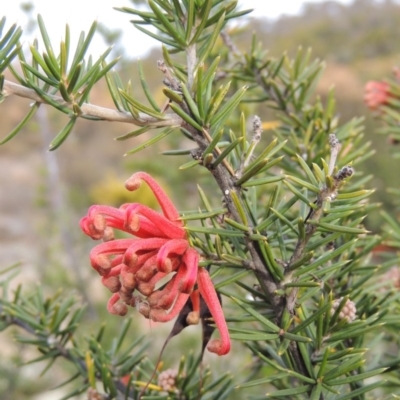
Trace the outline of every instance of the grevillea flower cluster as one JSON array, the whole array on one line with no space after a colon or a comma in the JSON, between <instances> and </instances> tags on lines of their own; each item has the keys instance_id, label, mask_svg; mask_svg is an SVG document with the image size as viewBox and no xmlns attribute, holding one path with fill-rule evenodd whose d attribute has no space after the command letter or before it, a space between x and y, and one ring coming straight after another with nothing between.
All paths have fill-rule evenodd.
<instances>
[{"instance_id":1,"label":"grevillea flower cluster","mask_svg":"<svg viewBox=\"0 0 400 400\"><path fill-rule=\"evenodd\" d=\"M198 324L200 316L200 295L204 300L220 333L220 339L211 340L208 344L208 350L219 355L227 354L230 349L230 340L227 327L219 299L207 270L199 266L199 253L190 246L183 223L179 218L179 214L172 202L151 176L143 172L137 172L124 184L129 191L137 190L144 180L154 194L162 210L162 214L140 203L127 203L118 208L100 205L90 207L86 216L81 219L80 224L83 232L95 240L103 239L102 243L94 247L90 254L91 266L102 276L102 282L113 294L109 300L107 308L110 313L122 316L126 314L129 306L136 307L143 316L157 322L166 322L175 318L190 299L194 310L187 317L188 324ZM115 239L114 234L115 229L131 234L129 238Z\"/></svg>"}]
</instances>

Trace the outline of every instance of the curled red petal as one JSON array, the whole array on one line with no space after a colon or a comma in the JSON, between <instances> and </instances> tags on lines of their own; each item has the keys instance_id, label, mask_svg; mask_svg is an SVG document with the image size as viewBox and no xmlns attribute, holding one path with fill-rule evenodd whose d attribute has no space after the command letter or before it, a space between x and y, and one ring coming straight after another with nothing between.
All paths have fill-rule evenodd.
<instances>
[{"instance_id":1,"label":"curled red petal","mask_svg":"<svg viewBox=\"0 0 400 400\"><path fill-rule=\"evenodd\" d=\"M178 271L164 287L163 289L155 291L149 296L148 296L147 300L151 308L159 308L164 310L168 310L172 306L180 292L179 288L185 272L182 270Z\"/></svg>"},{"instance_id":2,"label":"curled red petal","mask_svg":"<svg viewBox=\"0 0 400 400\"><path fill-rule=\"evenodd\" d=\"M147 253L160 248L162 246L168 241L168 239L160 238L154 238L136 239L126 251L124 259L124 263L133 267L138 264L138 258L140 254Z\"/></svg>"},{"instance_id":3,"label":"curled red petal","mask_svg":"<svg viewBox=\"0 0 400 400\"><path fill-rule=\"evenodd\" d=\"M127 307L126 305L122 303L118 303L120 297L118 293L114 293L109 300L107 305L107 309L111 314L123 316L126 315L127 311Z\"/></svg>"},{"instance_id":4,"label":"curled red petal","mask_svg":"<svg viewBox=\"0 0 400 400\"><path fill-rule=\"evenodd\" d=\"M88 236L95 240L100 240L103 236L103 231L101 231L97 230L93 223L86 215L85 217L81 218L80 222L80 226L83 232Z\"/></svg>"},{"instance_id":5,"label":"curled red petal","mask_svg":"<svg viewBox=\"0 0 400 400\"><path fill-rule=\"evenodd\" d=\"M143 264L141 268L137 271L136 276L137 280L141 282L148 282L156 274L158 270L156 265L157 253L156 253L144 263Z\"/></svg>"},{"instance_id":6,"label":"curled red petal","mask_svg":"<svg viewBox=\"0 0 400 400\"><path fill-rule=\"evenodd\" d=\"M167 273L172 271L172 263L169 257L170 255L174 256L175 255L182 255L188 248L189 244L187 240L183 239L172 239L165 243L159 250L157 256L157 266L159 270Z\"/></svg>"},{"instance_id":7,"label":"curled red petal","mask_svg":"<svg viewBox=\"0 0 400 400\"><path fill-rule=\"evenodd\" d=\"M212 281L206 269L200 268L198 272L198 285L200 293L208 307L216 325L220 333L220 339L214 339L209 342L207 346L208 350L219 355L226 355L230 350L231 344L228 329L222 309Z\"/></svg>"},{"instance_id":8,"label":"curled red petal","mask_svg":"<svg viewBox=\"0 0 400 400\"><path fill-rule=\"evenodd\" d=\"M149 259L157 254L157 250L149 251L141 254L133 253L127 253L129 249L125 253L123 257L125 261L126 264L130 267L131 271L131 272L135 273L141 269L142 267L147 261Z\"/></svg>"},{"instance_id":9,"label":"curled red petal","mask_svg":"<svg viewBox=\"0 0 400 400\"><path fill-rule=\"evenodd\" d=\"M99 244L92 249L90 253L90 260L93 268L97 270L101 275L105 275L112 266L112 262L111 256L125 253L132 243L139 239L119 239L106 242Z\"/></svg>"},{"instance_id":10,"label":"curled red petal","mask_svg":"<svg viewBox=\"0 0 400 400\"><path fill-rule=\"evenodd\" d=\"M190 297L192 305L192 311L188 313L188 314L186 318L186 323L189 325L195 325L199 323L200 317L200 294L198 289L195 289L190 295Z\"/></svg>"},{"instance_id":11,"label":"curled red petal","mask_svg":"<svg viewBox=\"0 0 400 400\"><path fill-rule=\"evenodd\" d=\"M121 282L122 287L127 291L132 291L136 288L137 282L135 275L135 274L129 266L124 265L121 270L120 274Z\"/></svg>"},{"instance_id":12,"label":"curled red petal","mask_svg":"<svg viewBox=\"0 0 400 400\"><path fill-rule=\"evenodd\" d=\"M119 291L121 287L121 283L119 277L121 270L124 265L125 264L119 264L111 269L107 274L102 277L102 284L106 287L112 292L115 293Z\"/></svg>"},{"instance_id":13,"label":"curled red petal","mask_svg":"<svg viewBox=\"0 0 400 400\"><path fill-rule=\"evenodd\" d=\"M116 208L110 206L98 205L94 205L89 208L87 217L89 221L91 221L96 232L102 232L104 236L105 230L109 227L116 228L121 230L125 230L124 224L125 218L124 212Z\"/></svg>"},{"instance_id":14,"label":"curled red petal","mask_svg":"<svg viewBox=\"0 0 400 400\"><path fill-rule=\"evenodd\" d=\"M162 235L168 238L175 239L181 239L186 236L186 232L183 228L181 223L173 222L164 216L160 214L148 207L137 203L135 203L126 209L126 215L128 220L133 217L131 215L137 214L145 217L152 223L156 226L158 230L162 232Z\"/></svg>"},{"instance_id":15,"label":"curled red petal","mask_svg":"<svg viewBox=\"0 0 400 400\"><path fill-rule=\"evenodd\" d=\"M168 312L162 309L150 309L149 318L156 322L166 322L170 321L176 317L180 312L185 305L190 295L186 293L179 293L178 297L172 307Z\"/></svg>"},{"instance_id":16,"label":"curled red petal","mask_svg":"<svg viewBox=\"0 0 400 400\"><path fill-rule=\"evenodd\" d=\"M137 286L137 290L145 296L150 296L154 291L156 284L167 275L166 273L162 272L157 272L150 280L146 282L144 281L140 281Z\"/></svg>"},{"instance_id":17,"label":"curled red petal","mask_svg":"<svg viewBox=\"0 0 400 400\"><path fill-rule=\"evenodd\" d=\"M181 287L181 291L188 293L191 292L196 282L198 274L198 268L199 260L200 256L196 250L192 248L188 248L183 257L183 264L186 270L186 274L185 279Z\"/></svg>"},{"instance_id":18,"label":"curled red petal","mask_svg":"<svg viewBox=\"0 0 400 400\"><path fill-rule=\"evenodd\" d=\"M125 288L124 286L121 286L119 293L121 299L125 304L130 306L135 307L137 301L137 297L133 295L134 289Z\"/></svg>"},{"instance_id":19,"label":"curled red petal","mask_svg":"<svg viewBox=\"0 0 400 400\"><path fill-rule=\"evenodd\" d=\"M152 222L149 219L142 215L134 212L138 203L125 203L120 208L124 213L125 217L124 222L124 229L130 232L136 236L145 238L148 237L163 237L164 235L160 229Z\"/></svg>"},{"instance_id":20,"label":"curled red petal","mask_svg":"<svg viewBox=\"0 0 400 400\"><path fill-rule=\"evenodd\" d=\"M120 210L114 207L103 205L94 205L89 208L88 213L88 217L93 220L95 219L96 215L100 214L104 216L104 217L108 216L121 221L124 219L124 213Z\"/></svg>"},{"instance_id":21,"label":"curled red petal","mask_svg":"<svg viewBox=\"0 0 400 400\"><path fill-rule=\"evenodd\" d=\"M151 176L143 172L139 172L134 174L126 181L125 186L128 190L133 191L138 189L141 184L141 180L144 180L148 185L154 194L158 201L162 209L164 215L171 221L177 221L179 218L179 214L174 205L163 190L158 184Z\"/></svg>"}]
</instances>

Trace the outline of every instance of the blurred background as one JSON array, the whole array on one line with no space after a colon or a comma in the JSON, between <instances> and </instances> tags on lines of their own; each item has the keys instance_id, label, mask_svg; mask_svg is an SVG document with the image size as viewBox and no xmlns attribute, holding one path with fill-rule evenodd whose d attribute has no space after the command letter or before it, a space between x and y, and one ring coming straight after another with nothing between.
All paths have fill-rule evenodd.
<instances>
[{"instance_id":1,"label":"blurred background","mask_svg":"<svg viewBox=\"0 0 400 400\"><path fill-rule=\"evenodd\" d=\"M184 157L154 156L166 149L194 146L175 135L133 156L123 157L124 153L150 137L145 135L122 142L113 139L134 129L130 125L116 123L79 121L67 141L56 152L48 153L48 145L68 119L60 113L42 106L34 120L18 136L0 148L0 269L21 261L20 273L14 282L39 282L50 294L60 287L73 290L88 305L87 324L88 329L105 315L105 304L108 295L89 265L88 252L94 243L80 232L79 221L92 203L115 205L135 200L135 196L125 191L123 183L134 171L144 170L150 173L165 187L180 209L195 209L198 199L196 180L204 187L215 188L207 180L206 172L197 170L179 171L178 166L189 160ZM376 189L373 200L382 203L387 211L394 212L394 199L386 192L389 187L399 187L400 176L390 155L392 144L375 132L378 125L363 104L363 89L366 81L392 75L392 68L400 63L400 4L395 1L354 0L341 2L333 1L302 2L282 1L279 9L259 8L259 1L243 1L243 8L258 7L240 26L232 27L231 34L239 49L248 49L253 31L272 56L279 57L286 51L293 56L299 46L313 49L312 57L326 60L326 69L315 92L324 100L330 88L334 85L341 124L356 116L365 116L366 141L371 141L375 154L356 168L374 176L365 186ZM81 13L85 14L84 25L76 29L89 28L98 11L100 27L93 53L104 51L108 44L115 43L113 55L123 57L117 69L124 82L132 80L133 94L142 96L138 78L137 57L141 57L147 80L160 104L164 103L162 77L156 66L156 61L161 58L160 46L154 42L143 42L144 36L129 25L129 16L112 10L112 6L132 6L128 1L105 1L97 11L97 2L87 1L95 11L89 13L75 8L75 19L81 19ZM4 356L0 361L0 399L56 399L62 397L54 392L44 395L43 391L52 386L51 373L39 380L36 366L17 367L32 356L30 349L9 347L10 332L0 332L0 351ZM42 13L46 23L62 26L56 14L51 17L52 23L45 14L46 1L14 3L7 14L7 6L1 9L8 18L8 26L17 19L27 33L26 41L37 35L36 14ZM7 98L0 107L0 136L5 137L28 111L29 101L17 98ZM114 108L103 80L92 93L91 102L98 105ZM256 114L266 121L274 119L274 114L262 107L247 104L242 106L249 120ZM138 333L145 333L153 338L152 326L139 317L134 323ZM381 223L378 213L366 217L369 230L377 231ZM109 4L111 27L100 17L102 6ZM140 191L137 195L144 202L151 201L149 193ZM193 335L200 337L200 331L195 329L185 335L188 344ZM63 30L54 35L56 50ZM154 336L156 350L161 347L162 339ZM172 342L168 351L172 354L179 344ZM108 320L117 325L118 317L108 316ZM164 171L168 162L168 176ZM113 336L113 327L108 334Z\"/></svg>"}]
</instances>

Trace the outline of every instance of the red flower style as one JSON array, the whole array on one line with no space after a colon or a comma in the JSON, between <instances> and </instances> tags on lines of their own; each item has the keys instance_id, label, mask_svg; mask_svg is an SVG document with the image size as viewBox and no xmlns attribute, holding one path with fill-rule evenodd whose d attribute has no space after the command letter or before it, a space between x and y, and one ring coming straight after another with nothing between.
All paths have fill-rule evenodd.
<instances>
[{"instance_id":1,"label":"red flower style","mask_svg":"<svg viewBox=\"0 0 400 400\"><path fill-rule=\"evenodd\" d=\"M230 349L230 340L223 312L211 279L207 270L198 266L200 256L198 252L190 246L183 224L179 219L179 214L172 202L152 177L143 172L137 172L124 184L129 191L137 190L144 180L153 192L162 210L161 214L139 203L124 204L120 208L98 205L90 206L87 215L80 220L82 231L96 241L103 238L104 242L94 247L90 254L91 265L102 277L102 283L113 293L106 307L110 313L123 316L128 312L127 306L137 307L141 314L155 322L167 322L176 317L190 298L194 309L186 319L189 324L199 323L200 307L200 296L202 296L209 309L217 328L220 332L220 339L211 340L208 344L208 350L219 355L227 354ZM123 239L114 239L114 229L131 234L133 238Z\"/></svg>"},{"instance_id":2,"label":"red flower style","mask_svg":"<svg viewBox=\"0 0 400 400\"><path fill-rule=\"evenodd\" d=\"M380 106L387 104L388 100L390 96L390 88L389 84L385 82L375 81L368 81L365 87L364 103L372 110L379 109Z\"/></svg>"}]
</instances>

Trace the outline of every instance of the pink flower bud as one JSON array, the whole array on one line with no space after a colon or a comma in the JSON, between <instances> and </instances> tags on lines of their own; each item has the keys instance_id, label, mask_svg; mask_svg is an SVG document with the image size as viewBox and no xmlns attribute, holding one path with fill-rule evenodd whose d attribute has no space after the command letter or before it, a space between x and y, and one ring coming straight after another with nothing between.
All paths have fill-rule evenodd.
<instances>
[{"instance_id":1,"label":"pink flower bud","mask_svg":"<svg viewBox=\"0 0 400 400\"><path fill-rule=\"evenodd\" d=\"M376 81L368 81L365 87L364 101L367 106L372 110L378 109L383 105L387 104L387 102L390 96L390 90L389 92L390 87L388 83L384 82Z\"/></svg>"}]
</instances>

